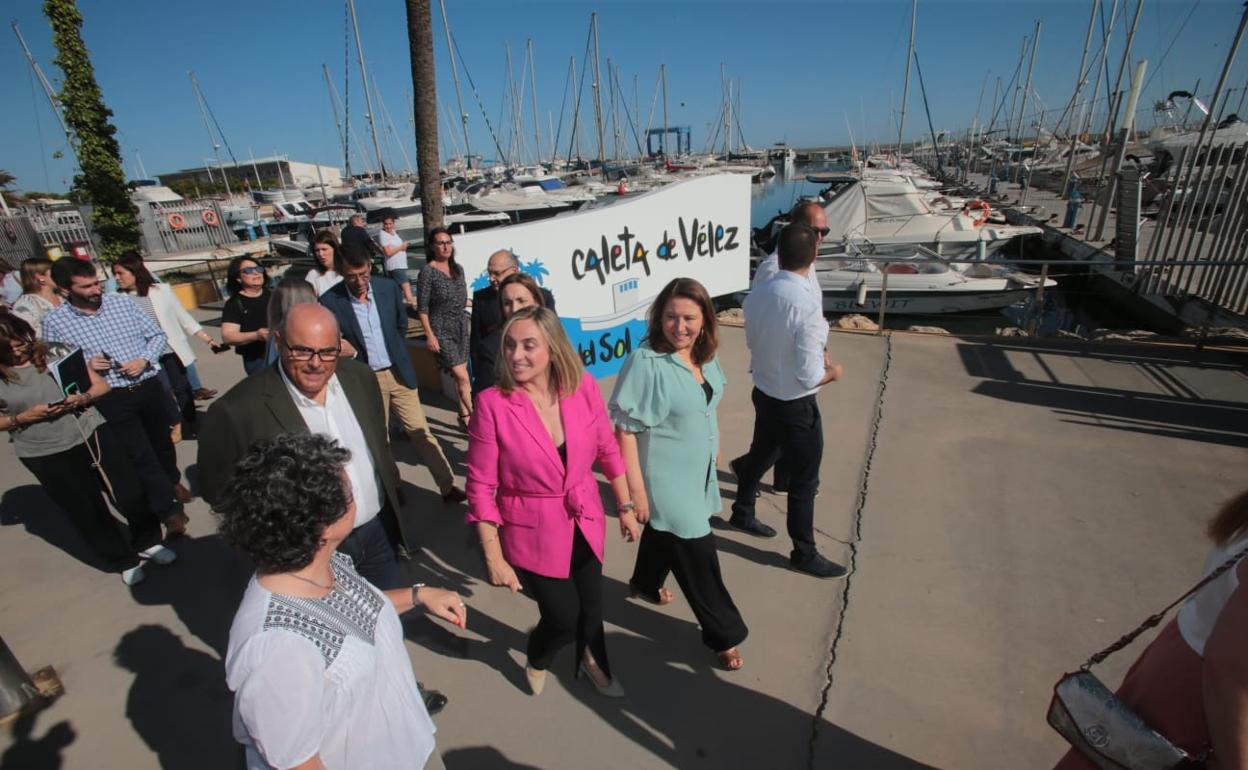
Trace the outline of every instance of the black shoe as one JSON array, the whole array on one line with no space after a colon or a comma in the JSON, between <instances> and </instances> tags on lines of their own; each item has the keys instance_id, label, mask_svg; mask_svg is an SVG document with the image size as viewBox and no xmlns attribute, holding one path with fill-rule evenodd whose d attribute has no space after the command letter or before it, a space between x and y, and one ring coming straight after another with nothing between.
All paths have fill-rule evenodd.
<instances>
[{"instance_id":1,"label":"black shoe","mask_svg":"<svg viewBox=\"0 0 1248 770\"><path fill-rule=\"evenodd\" d=\"M756 536L764 538L771 538L775 537L777 533L775 529L762 522L755 516L744 517L733 515L729 520L729 524L735 528Z\"/></svg>"},{"instance_id":2,"label":"black shoe","mask_svg":"<svg viewBox=\"0 0 1248 770\"><path fill-rule=\"evenodd\" d=\"M449 701L448 697L439 691L425 688L422 683L418 682L418 689L428 712L431 716L437 714L442 711Z\"/></svg>"},{"instance_id":3,"label":"black shoe","mask_svg":"<svg viewBox=\"0 0 1248 770\"><path fill-rule=\"evenodd\" d=\"M846 568L829 560L817 552L804 556L799 555L795 550L790 556L790 565L792 569L819 578L838 578L843 577L848 573Z\"/></svg>"},{"instance_id":4,"label":"black shoe","mask_svg":"<svg viewBox=\"0 0 1248 770\"><path fill-rule=\"evenodd\" d=\"M447 503L456 503L466 501L467 497L465 492L457 487L452 487L442 495L443 501Z\"/></svg>"}]
</instances>

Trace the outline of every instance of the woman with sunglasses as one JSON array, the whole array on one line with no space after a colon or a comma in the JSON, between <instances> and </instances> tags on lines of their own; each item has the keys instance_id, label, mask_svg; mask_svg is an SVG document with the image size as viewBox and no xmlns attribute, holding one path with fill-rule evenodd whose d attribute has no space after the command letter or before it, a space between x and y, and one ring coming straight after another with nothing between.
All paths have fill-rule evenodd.
<instances>
[{"instance_id":1,"label":"woman with sunglasses","mask_svg":"<svg viewBox=\"0 0 1248 770\"><path fill-rule=\"evenodd\" d=\"M264 367L269 329L267 325L269 294L265 270L257 260L250 256L239 256L231 262L227 271L227 290L230 295L223 308L221 329L224 343L235 346L236 353L242 357L244 370L248 376Z\"/></svg>"},{"instance_id":2,"label":"woman with sunglasses","mask_svg":"<svg viewBox=\"0 0 1248 770\"><path fill-rule=\"evenodd\" d=\"M426 265L420 270L417 280L417 305L419 318L425 331L428 349L438 357L439 365L454 377L458 398L458 416L460 427L466 431L468 419L472 413L472 391L467 367L468 343L467 288L462 267L455 261L453 240L447 227L437 227L426 234Z\"/></svg>"}]
</instances>

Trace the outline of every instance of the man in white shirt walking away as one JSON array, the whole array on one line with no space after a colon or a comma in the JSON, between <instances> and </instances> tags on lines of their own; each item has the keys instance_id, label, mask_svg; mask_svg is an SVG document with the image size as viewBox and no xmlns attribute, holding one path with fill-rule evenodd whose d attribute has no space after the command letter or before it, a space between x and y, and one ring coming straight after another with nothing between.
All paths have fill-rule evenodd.
<instances>
[{"instance_id":1,"label":"man in white shirt walking away","mask_svg":"<svg viewBox=\"0 0 1248 770\"><path fill-rule=\"evenodd\" d=\"M776 531L756 518L755 505L759 480L783 453L790 472L787 506L787 529L794 546L789 559L793 569L821 578L842 577L847 571L818 553L814 539L814 504L823 449L822 423L815 395L822 386L843 376L843 367L828 360L824 350L829 330L820 303L812 296L806 284L818 247L820 234L804 224L790 224L780 234L778 252L779 273L750 293L744 304L747 345L751 353L751 370L755 386L752 395L756 416L750 450L729 464L739 484L729 523L736 528L761 537L775 537Z\"/></svg>"}]
</instances>

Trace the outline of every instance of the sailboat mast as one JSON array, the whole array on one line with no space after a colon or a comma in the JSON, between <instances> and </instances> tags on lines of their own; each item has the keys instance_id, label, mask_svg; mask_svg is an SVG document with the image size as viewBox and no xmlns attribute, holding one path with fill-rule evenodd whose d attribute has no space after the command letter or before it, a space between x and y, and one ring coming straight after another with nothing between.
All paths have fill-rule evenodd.
<instances>
[{"instance_id":1,"label":"sailboat mast","mask_svg":"<svg viewBox=\"0 0 1248 770\"><path fill-rule=\"evenodd\" d=\"M216 159L218 166L222 173L226 194L231 194L227 175L224 168L219 151L221 145L217 142L213 132L204 100L193 71L188 69L187 73L194 91Z\"/></svg>"},{"instance_id":2,"label":"sailboat mast","mask_svg":"<svg viewBox=\"0 0 1248 770\"><path fill-rule=\"evenodd\" d=\"M66 123L54 90L27 45L20 31L18 24L14 19L11 25L24 54L50 105L52 111L65 135L67 142L77 161L77 148L74 134Z\"/></svg>"},{"instance_id":3,"label":"sailboat mast","mask_svg":"<svg viewBox=\"0 0 1248 770\"><path fill-rule=\"evenodd\" d=\"M1070 143L1065 171L1061 188L1061 194L1064 198L1068 194L1069 182L1073 172L1079 133L1079 127L1076 122L1076 113L1082 89L1087 79L1087 73L1086 69L1088 54L1096 17L1099 9L1100 0L1093 0L1083 48L1076 86L1072 100L1068 126L1068 131L1070 135Z\"/></svg>"},{"instance_id":4,"label":"sailboat mast","mask_svg":"<svg viewBox=\"0 0 1248 770\"><path fill-rule=\"evenodd\" d=\"M471 165L471 154L470 141L468 135L468 114L463 107L462 97L456 62L456 51L449 27L449 21L446 13L445 0L439 0L447 43L452 75L461 123L464 143L465 170Z\"/></svg>"},{"instance_id":5,"label":"sailboat mast","mask_svg":"<svg viewBox=\"0 0 1248 770\"><path fill-rule=\"evenodd\" d=\"M369 125L380 176L384 180L386 173L384 161L378 140L376 124L374 118L370 85L366 70L365 59L362 48L357 16L353 0L347 0L356 46L357 56L366 104L366 119Z\"/></svg>"},{"instance_id":6,"label":"sailboat mast","mask_svg":"<svg viewBox=\"0 0 1248 770\"><path fill-rule=\"evenodd\" d=\"M533 41L530 37L527 41L530 74L533 124L534 129L536 160L539 165L542 160L542 156L540 130L540 121L537 104L537 94L533 45Z\"/></svg>"},{"instance_id":7,"label":"sailboat mast","mask_svg":"<svg viewBox=\"0 0 1248 770\"><path fill-rule=\"evenodd\" d=\"M909 41L903 85L903 92L901 107L896 154L899 159L900 157L904 134L909 83L914 50L915 30L915 23L917 12L917 0L912 0L912 9Z\"/></svg>"},{"instance_id":8,"label":"sailboat mast","mask_svg":"<svg viewBox=\"0 0 1248 770\"><path fill-rule=\"evenodd\" d=\"M663 102L663 128L664 132L661 144L665 160L668 156L667 145L669 128L668 121L668 100L666 70L666 63L660 64ZM680 149L679 138L678 140L678 155Z\"/></svg>"},{"instance_id":9,"label":"sailboat mast","mask_svg":"<svg viewBox=\"0 0 1248 770\"><path fill-rule=\"evenodd\" d=\"M595 11L591 16L591 25L593 32L594 50L593 63L593 86L594 102L598 148L598 159L601 167L605 162L605 153L603 119L601 99L601 79L597 15Z\"/></svg>"},{"instance_id":10,"label":"sailboat mast","mask_svg":"<svg viewBox=\"0 0 1248 770\"><path fill-rule=\"evenodd\" d=\"M339 116L337 99L327 65L323 64L323 74L330 97L331 109L336 129L342 148L345 173L347 178L351 178L348 140Z\"/></svg>"}]
</instances>

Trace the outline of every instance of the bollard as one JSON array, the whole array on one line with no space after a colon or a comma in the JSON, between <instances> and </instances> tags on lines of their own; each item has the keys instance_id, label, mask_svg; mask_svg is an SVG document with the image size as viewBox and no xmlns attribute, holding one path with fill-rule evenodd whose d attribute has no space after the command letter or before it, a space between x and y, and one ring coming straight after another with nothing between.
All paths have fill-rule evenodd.
<instances>
[{"instance_id":1,"label":"bollard","mask_svg":"<svg viewBox=\"0 0 1248 770\"><path fill-rule=\"evenodd\" d=\"M1070 193L1063 223L1063 227L1067 229L1074 229L1082 206L1082 196L1081 191L1077 184L1073 184Z\"/></svg>"},{"instance_id":2,"label":"bollard","mask_svg":"<svg viewBox=\"0 0 1248 770\"><path fill-rule=\"evenodd\" d=\"M0 637L0 717L7 717L26 709L31 702L41 696L33 681L20 664L5 642Z\"/></svg>"}]
</instances>

